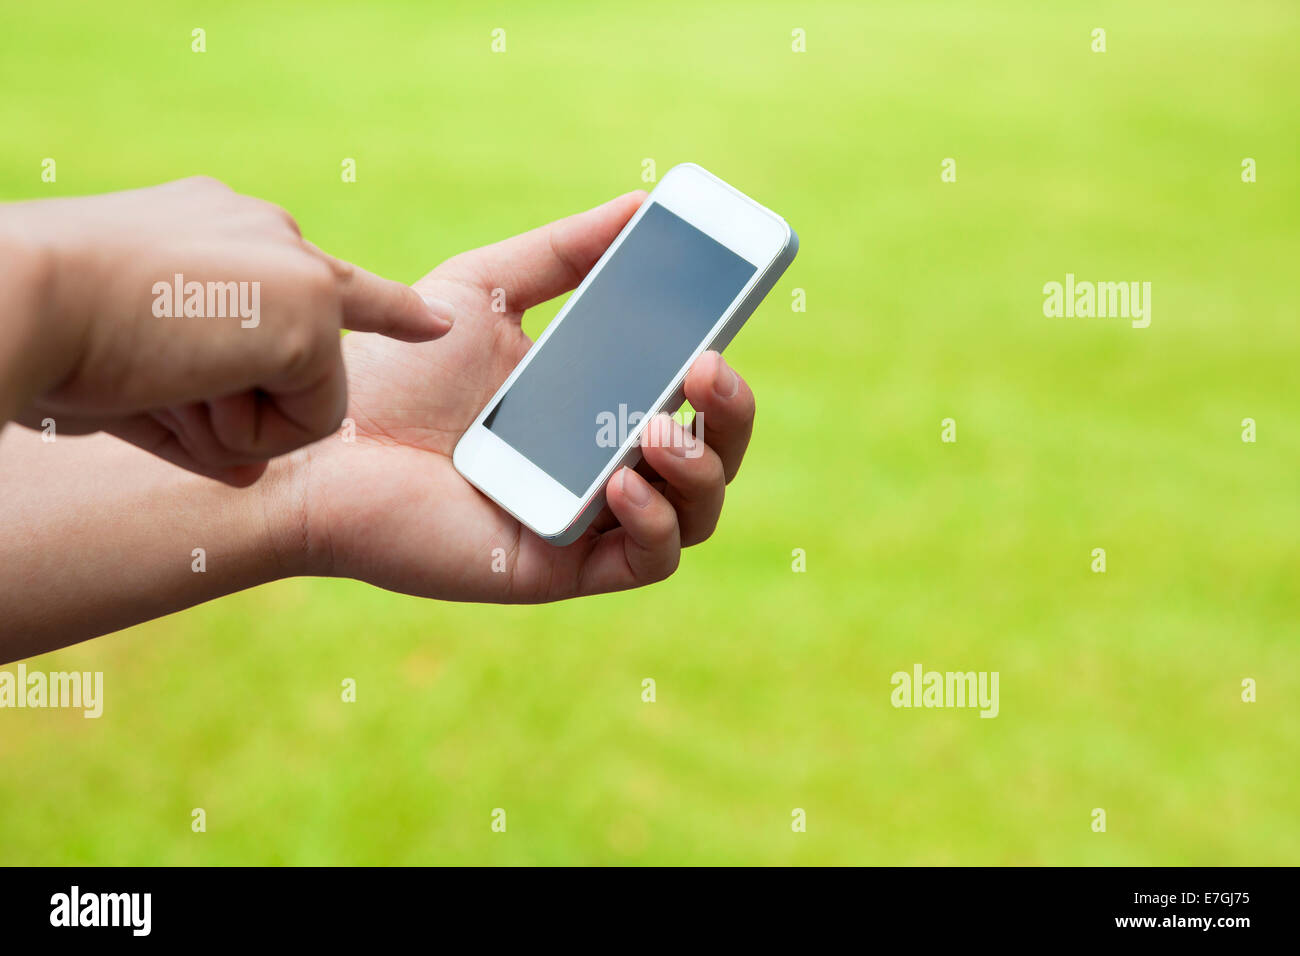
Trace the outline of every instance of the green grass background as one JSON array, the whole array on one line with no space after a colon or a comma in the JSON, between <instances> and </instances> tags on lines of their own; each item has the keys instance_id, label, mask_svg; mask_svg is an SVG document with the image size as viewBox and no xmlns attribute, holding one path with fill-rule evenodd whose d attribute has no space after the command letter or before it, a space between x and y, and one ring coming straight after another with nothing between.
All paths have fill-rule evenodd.
<instances>
[{"instance_id":1,"label":"green grass background","mask_svg":"<svg viewBox=\"0 0 1300 956\"><path fill-rule=\"evenodd\" d=\"M631 4L76 3L6 4L0 16L0 182L6 199L101 192L205 172L289 208L319 246L409 282L446 257L641 187L641 160L698 162L786 216L802 237L801 256L728 353L760 399L755 439L715 539L689 552L674 579L643 591L543 607L455 606L393 595L351 581L295 580L257 589L37 660L30 667L105 671L106 715L96 722L59 710L0 713L0 863L1294 864L1300 861L1300 798L1298 306L1300 11L1294 3L758 2ZM889 676L914 665L1001 672L1001 714L891 708ZM1152 281L1153 323L1043 318L1041 286L1069 271L1083 279ZM1092 548L1107 549L1108 573L1089 572ZM57 159L58 183L40 182L41 158ZM492 28L507 29L507 53L489 52ZM191 28L207 29L207 53L190 52ZM357 159L358 183L340 182L342 158ZM340 703L340 681L358 681L358 703ZM958 443L939 442L944 417L957 419ZM1258 443L1241 442L1242 418L1258 420ZM190 832L191 808L207 810L207 833ZM1244 677L1258 680L1258 703L1240 702ZM1240 182L1245 156L1258 160L1258 183ZM1090 52L1092 28L1107 29L1107 53ZM956 158L958 182L940 182L942 158ZM791 549L806 549L807 573L791 573ZM658 681L658 702L640 702L644 677ZM494 807L507 809L507 833L490 832ZM1107 833L1090 830L1092 808L1108 811ZM807 30L807 53L791 53L793 28ZM794 807L807 810L807 833L790 831ZM793 288L807 290L807 312L791 312ZM535 333L559 303L528 318Z\"/></svg>"}]
</instances>

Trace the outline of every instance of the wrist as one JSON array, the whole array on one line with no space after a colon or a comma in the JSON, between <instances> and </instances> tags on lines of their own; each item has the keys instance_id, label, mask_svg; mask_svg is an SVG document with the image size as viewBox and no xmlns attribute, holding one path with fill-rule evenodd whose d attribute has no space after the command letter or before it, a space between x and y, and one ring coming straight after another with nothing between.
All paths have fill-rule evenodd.
<instances>
[{"instance_id":1,"label":"wrist","mask_svg":"<svg viewBox=\"0 0 1300 956\"><path fill-rule=\"evenodd\" d=\"M88 311L83 305L84 287L92 281L74 260L76 256L59 242L56 231L44 227L43 213L54 200L0 205L0 260L5 264L0 274L0 286L5 320L0 326L0 364L4 393L11 403L10 413L27 406L58 385L80 362L84 348Z\"/></svg>"},{"instance_id":2,"label":"wrist","mask_svg":"<svg viewBox=\"0 0 1300 956\"><path fill-rule=\"evenodd\" d=\"M51 323L52 301L55 292L57 269L53 250L26 234L15 216L8 209L0 214L0 295L4 319L0 326L0 416L0 425L44 390L57 372L57 347L51 348L45 340Z\"/></svg>"},{"instance_id":3,"label":"wrist","mask_svg":"<svg viewBox=\"0 0 1300 956\"><path fill-rule=\"evenodd\" d=\"M313 460L318 452L311 445L271 461L265 473L252 487L259 495L267 552L274 557L273 577L280 578L303 576L331 576L333 572L332 549L326 536L314 525L312 483Z\"/></svg>"}]
</instances>

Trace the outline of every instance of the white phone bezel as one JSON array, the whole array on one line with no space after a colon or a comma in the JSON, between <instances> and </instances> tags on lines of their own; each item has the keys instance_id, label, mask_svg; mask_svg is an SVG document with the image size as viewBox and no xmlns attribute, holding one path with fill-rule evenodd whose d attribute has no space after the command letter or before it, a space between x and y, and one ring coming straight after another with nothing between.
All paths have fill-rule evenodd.
<instances>
[{"instance_id":1,"label":"white phone bezel","mask_svg":"<svg viewBox=\"0 0 1300 956\"><path fill-rule=\"evenodd\" d=\"M669 170L590 271L533 346L490 399L457 444L452 459L457 470L496 503L543 538L560 538L603 490L613 472L639 448L644 427L670 397L679 392L690 366L711 344L790 242L792 234L786 221L695 164L686 162ZM756 271L656 400L646 418L636 424L583 495L574 495L553 477L482 424L485 418L542 347L569 311L649 208L655 201L753 264Z\"/></svg>"}]
</instances>

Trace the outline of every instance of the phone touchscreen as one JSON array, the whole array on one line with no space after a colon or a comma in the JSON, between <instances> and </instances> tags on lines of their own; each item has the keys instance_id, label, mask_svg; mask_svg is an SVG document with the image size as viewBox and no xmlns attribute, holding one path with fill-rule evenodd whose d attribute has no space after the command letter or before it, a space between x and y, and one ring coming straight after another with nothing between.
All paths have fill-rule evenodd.
<instances>
[{"instance_id":1,"label":"phone touchscreen","mask_svg":"<svg viewBox=\"0 0 1300 956\"><path fill-rule=\"evenodd\" d=\"M564 316L525 369L484 418L484 426L579 497L584 494L635 427L755 273L757 267L659 204L651 201L641 218Z\"/></svg>"}]
</instances>

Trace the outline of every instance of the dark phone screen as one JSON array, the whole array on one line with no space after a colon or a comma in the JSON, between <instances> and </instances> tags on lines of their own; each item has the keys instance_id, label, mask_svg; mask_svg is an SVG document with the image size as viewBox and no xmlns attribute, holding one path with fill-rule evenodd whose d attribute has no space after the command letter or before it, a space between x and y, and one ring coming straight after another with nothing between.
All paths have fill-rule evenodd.
<instances>
[{"instance_id":1,"label":"dark phone screen","mask_svg":"<svg viewBox=\"0 0 1300 956\"><path fill-rule=\"evenodd\" d=\"M486 417L483 425L579 497L583 494L755 272L757 267L657 203L651 203L635 227L564 317L537 354Z\"/></svg>"}]
</instances>

